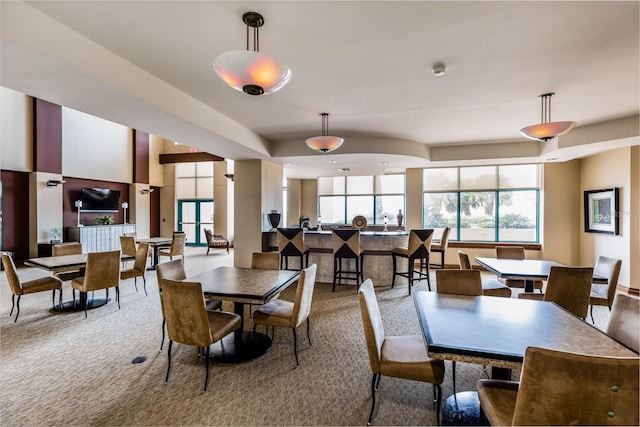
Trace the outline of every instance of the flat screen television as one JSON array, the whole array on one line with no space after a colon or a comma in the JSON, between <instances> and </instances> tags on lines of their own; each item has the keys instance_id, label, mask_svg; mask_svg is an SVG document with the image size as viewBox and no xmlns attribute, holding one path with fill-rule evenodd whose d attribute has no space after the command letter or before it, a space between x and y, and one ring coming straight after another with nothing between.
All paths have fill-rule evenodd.
<instances>
[{"instance_id":1,"label":"flat screen television","mask_svg":"<svg viewBox=\"0 0 640 427\"><path fill-rule=\"evenodd\" d=\"M119 208L120 191L103 188L81 188L81 197L82 207L80 208L80 212L118 212Z\"/></svg>"}]
</instances>

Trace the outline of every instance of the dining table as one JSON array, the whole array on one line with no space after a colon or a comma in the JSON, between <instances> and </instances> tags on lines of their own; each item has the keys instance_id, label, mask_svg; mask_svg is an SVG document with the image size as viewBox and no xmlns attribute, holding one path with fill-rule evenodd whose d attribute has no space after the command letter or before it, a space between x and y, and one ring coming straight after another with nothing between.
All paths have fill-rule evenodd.
<instances>
[{"instance_id":1,"label":"dining table","mask_svg":"<svg viewBox=\"0 0 640 427\"><path fill-rule=\"evenodd\" d=\"M215 345L210 350L210 358L218 362L227 363L237 363L252 360L266 353L271 348L271 338L262 332L244 331L245 319L244 311L247 304L254 305L261 305L275 297L298 279L300 272L288 270L273 270L232 267L219 267L185 279L185 281L201 283L202 288L205 298L233 302L234 312L241 317L241 328L221 340L221 346Z\"/></svg>"},{"instance_id":2,"label":"dining table","mask_svg":"<svg viewBox=\"0 0 640 427\"><path fill-rule=\"evenodd\" d=\"M31 258L24 261L25 265L40 268L54 273L58 273L70 271L79 270L81 275L86 266L88 253L77 254L53 256ZM75 301L71 300L55 306L54 310L63 312L70 311L77 311L84 310L84 301L78 300ZM105 297L92 297L88 302L87 309L95 308L106 304L109 300L107 288ZM121 262L132 261L136 257L129 255L121 254Z\"/></svg>"},{"instance_id":3,"label":"dining table","mask_svg":"<svg viewBox=\"0 0 640 427\"><path fill-rule=\"evenodd\" d=\"M523 259L521 260L483 257L476 257L475 260L480 266L502 278L516 279L525 281L525 292L534 292L534 282L537 280L547 280L550 270L552 266L565 266L565 265L554 261L530 259Z\"/></svg>"},{"instance_id":4,"label":"dining table","mask_svg":"<svg viewBox=\"0 0 640 427\"><path fill-rule=\"evenodd\" d=\"M164 246L172 244L172 237L152 237L150 238L136 238L136 243L147 243L152 251L152 261L151 265L148 269L155 270L156 265L158 264L158 260L157 249L160 246Z\"/></svg>"}]
</instances>

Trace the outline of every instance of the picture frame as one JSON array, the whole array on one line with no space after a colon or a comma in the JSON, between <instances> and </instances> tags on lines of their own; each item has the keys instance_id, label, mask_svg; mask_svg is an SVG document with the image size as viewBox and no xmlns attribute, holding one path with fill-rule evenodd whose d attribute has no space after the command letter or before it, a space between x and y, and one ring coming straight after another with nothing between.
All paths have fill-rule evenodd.
<instances>
[{"instance_id":1,"label":"picture frame","mask_svg":"<svg viewBox=\"0 0 640 427\"><path fill-rule=\"evenodd\" d=\"M619 235L619 189L615 187L607 189L584 191L584 218L585 232L599 233Z\"/></svg>"}]
</instances>

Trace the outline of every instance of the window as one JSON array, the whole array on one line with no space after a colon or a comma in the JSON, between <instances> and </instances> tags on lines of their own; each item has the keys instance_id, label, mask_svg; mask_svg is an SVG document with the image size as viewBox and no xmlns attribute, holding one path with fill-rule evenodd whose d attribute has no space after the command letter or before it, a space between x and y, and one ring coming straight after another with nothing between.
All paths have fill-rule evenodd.
<instances>
[{"instance_id":1,"label":"window","mask_svg":"<svg viewBox=\"0 0 640 427\"><path fill-rule=\"evenodd\" d=\"M365 216L369 224L383 225L385 214L388 218L395 217L400 209L404 209L405 177L403 173L394 175L334 177L322 177L318 179L318 211L321 216L323 224L350 224L354 216L361 215Z\"/></svg>"},{"instance_id":2,"label":"window","mask_svg":"<svg viewBox=\"0 0 640 427\"><path fill-rule=\"evenodd\" d=\"M492 242L539 242L539 186L540 166L536 164L525 165L490 166L431 169L425 169L423 175L423 226L433 228L441 233L444 227L451 227L449 240Z\"/></svg>"}]
</instances>

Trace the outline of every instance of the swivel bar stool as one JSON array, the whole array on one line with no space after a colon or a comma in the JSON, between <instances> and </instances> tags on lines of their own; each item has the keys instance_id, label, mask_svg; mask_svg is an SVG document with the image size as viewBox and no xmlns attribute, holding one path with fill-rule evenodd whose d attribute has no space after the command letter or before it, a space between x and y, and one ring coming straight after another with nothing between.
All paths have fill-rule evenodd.
<instances>
[{"instance_id":1,"label":"swivel bar stool","mask_svg":"<svg viewBox=\"0 0 640 427\"><path fill-rule=\"evenodd\" d=\"M332 291L335 291L336 283L341 284L342 280L355 280L356 284L356 293L360 284L364 281L363 276L363 251L360 247L360 229L336 229L332 231L332 237L334 265L333 286ZM355 271L343 269L342 259L354 259L355 263Z\"/></svg>"},{"instance_id":2,"label":"swivel bar stool","mask_svg":"<svg viewBox=\"0 0 640 427\"><path fill-rule=\"evenodd\" d=\"M415 229L410 231L409 238L408 247L397 247L392 250L393 271L392 288L394 287L396 275L408 278L409 294L411 294L411 288L414 281L419 281L427 278L429 292L431 289L429 270L429 259L431 243L434 229ZM397 257L408 258L408 270L405 272L397 272ZM415 270L415 263L416 259L420 262L420 266L426 266L426 273L422 272L422 268Z\"/></svg>"}]
</instances>

